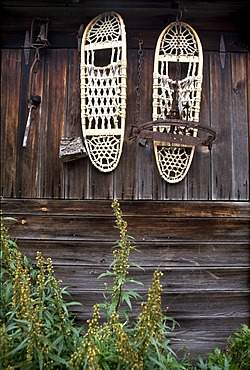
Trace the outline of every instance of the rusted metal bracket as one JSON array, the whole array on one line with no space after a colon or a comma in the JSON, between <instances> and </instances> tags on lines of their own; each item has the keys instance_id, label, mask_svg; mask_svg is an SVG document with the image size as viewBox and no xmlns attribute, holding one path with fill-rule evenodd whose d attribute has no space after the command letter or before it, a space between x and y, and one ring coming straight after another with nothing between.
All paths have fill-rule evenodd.
<instances>
[{"instance_id":1,"label":"rusted metal bracket","mask_svg":"<svg viewBox=\"0 0 250 370\"><path fill-rule=\"evenodd\" d=\"M43 47L50 46L50 44L48 40L48 32L49 20L50 19L46 18L37 17L32 20L31 29L30 42L30 46L35 48L39 48Z\"/></svg>"},{"instance_id":2,"label":"rusted metal bracket","mask_svg":"<svg viewBox=\"0 0 250 370\"><path fill-rule=\"evenodd\" d=\"M148 140L146 139L150 139L154 141L163 142L167 142L171 145L175 145L177 144L181 145L194 146L206 146L210 149L212 148L212 144L216 137L216 131L208 127L200 125L199 122L194 122L186 121L178 119L163 119L165 120L150 121L145 123L139 127L132 126L131 134L130 139L135 139L133 138ZM188 132L189 129L207 133L206 134L206 137L191 136ZM163 128L163 130L152 130L156 127ZM168 131L164 130L166 127Z\"/></svg>"},{"instance_id":3,"label":"rusted metal bracket","mask_svg":"<svg viewBox=\"0 0 250 370\"><path fill-rule=\"evenodd\" d=\"M29 65L30 54L31 48L35 48L37 50L41 48L49 46L50 44L48 40L48 31L49 19L47 18L41 18L40 17L32 19L30 34L27 30L25 34L24 45L24 51L25 65Z\"/></svg>"}]
</instances>

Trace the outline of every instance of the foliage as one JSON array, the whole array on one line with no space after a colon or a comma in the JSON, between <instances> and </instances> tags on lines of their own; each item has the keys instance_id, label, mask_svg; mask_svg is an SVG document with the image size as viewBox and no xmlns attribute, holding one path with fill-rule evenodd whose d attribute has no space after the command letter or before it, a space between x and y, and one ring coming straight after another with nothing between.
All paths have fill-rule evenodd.
<instances>
[{"instance_id":1,"label":"foliage","mask_svg":"<svg viewBox=\"0 0 250 370\"><path fill-rule=\"evenodd\" d=\"M237 331L234 337L228 339L226 350L223 353L219 348L215 348L213 352L208 352L207 358L205 362L200 358L198 364L198 369L205 370L250 370L250 328L246 325L242 325L241 330Z\"/></svg>"},{"instance_id":2,"label":"foliage","mask_svg":"<svg viewBox=\"0 0 250 370\"><path fill-rule=\"evenodd\" d=\"M107 272L100 276L113 278L113 284L110 288L106 282L105 287L105 300L104 304L94 306L92 319L88 321L89 326L87 331L83 338L81 345L72 356L70 363L72 369L104 370L119 369L123 370L162 369L182 369L169 345L169 341L165 336L172 331L174 320L171 318L167 318L163 313L161 307L161 299L162 287L160 283L161 272L157 270L154 273L151 285L148 290L148 301L142 304L142 310L134 321L130 322L129 315L132 310L132 305L131 300L134 298L138 299L139 295L133 290L129 289L125 289L125 285L133 283L142 284L129 277L129 269L131 265L141 267L129 261L130 252L136 250L133 244L133 240L127 233L127 223L123 219L121 210L118 201L114 200L112 204L113 210L116 217L116 226L119 230L120 234L120 239L116 244L113 252L114 256L114 260ZM101 308L104 312L104 322L101 322ZM123 303L127 304L127 309L122 308ZM171 322L171 328L166 324Z\"/></svg>"},{"instance_id":3,"label":"foliage","mask_svg":"<svg viewBox=\"0 0 250 370\"><path fill-rule=\"evenodd\" d=\"M199 358L198 367L198 369L205 370L229 370L229 369L233 370L229 365L229 360L226 354L219 349L220 348L216 348L215 347L214 352L210 352L208 353L206 361L204 362L202 358Z\"/></svg>"},{"instance_id":4,"label":"foliage","mask_svg":"<svg viewBox=\"0 0 250 370\"><path fill-rule=\"evenodd\" d=\"M1 283L0 310L0 368L11 370L12 369L61 369L65 367L70 356L79 342L80 335L79 330L74 325L73 318L68 311L68 307L77 302L66 303L62 297L67 293L66 288L61 288L61 282L55 279L52 263L49 257L46 262L39 251L37 255L37 266L35 267L22 253L15 242L10 239L1 219Z\"/></svg>"},{"instance_id":5,"label":"foliage","mask_svg":"<svg viewBox=\"0 0 250 370\"><path fill-rule=\"evenodd\" d=\"M230 338L228 342L228 345L227 352L231 359L231 363L235 366L237 365L238 366L237 370L249 370L250 368L250 329L247 324L243 325L242 326L241 330L237 331L234 338Z\"/></svg>"}]
</instances>

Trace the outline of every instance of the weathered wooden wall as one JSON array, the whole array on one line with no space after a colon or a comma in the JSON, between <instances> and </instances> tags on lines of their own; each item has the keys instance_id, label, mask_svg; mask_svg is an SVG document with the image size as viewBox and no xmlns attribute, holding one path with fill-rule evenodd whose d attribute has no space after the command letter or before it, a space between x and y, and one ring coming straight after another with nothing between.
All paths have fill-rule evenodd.
<instances>
[{"instance_id":1,"label":"weathered wooden wall","mask_svg":"<svg viewBox=\"0 0 250 370\"><path fill-rule=\"evenodd\" d=\"M249 251L249 205L244 202L209 202L121 201L124 218L128 223L128 233L134 237L137 246L141 253L133 253L131 258L145 269L145 273L132 268L131 275L144 282L144 286L138 288L142 294L146 293L154 269L159 268L164 274L162 279L163 291L163 308L169 307L168 313L174 317L180 324L176 329L172 338L175 349L188 346L193 356L197 353L203 354L216 345L224 347L227 337L244 323L249 323L250 302L249 281L250 256ZM113 258L112 254L113 242L119 238L118 230L114 228L114 218L109 201L45 200L16 200L4 200L4 209L6 214L16 217L20 223L11 225L11 235L17 237L20 247L30 258L35 259L36 251L41 251L45 257L51 257L54 264L56 276L62 279L75 299L83 303L83 308L78 309L78 317L85 320L90 316L92 304L103 301L102 293L104 280L97 278L99 274L106 271Z\"/></svg>"},{"instance_id":2,"label":"weathered wooden wall","mask_svg":"<svg viewBox=\"0 0 250 370\"><path fill-rule=\"evenodd\" d=\"M71 134L72 112L75 102L79 108L79 101L71 101L77 81L77 71L78 55L75 49L51 49L44 51L37 74L36 93L43 98L33 117L27 147L23 148L22 143L27 117L28 78L30 65L24 64L24 54L22 49L2 49L2 108L1 112L2 124L1 146L2 168L1 184L3 197L40 198L98 199L109 199L115 197L127 199L225 200L249 200L248 122L247 81L247 54L242 52L227 52L225 68L221 69L220 52L204 51L204 78L201 111L201 123L210 125L216 130L217 136L212 151L197 149L189 173L185 180L177 184L167 184L160 176L157 169L151 141L145 146L140 146L136 140L129 140L132 125L135 125L135 113L137 73L137 49L128 49L128 88L126 134L121 160L116 170L111 173L102 173L95 169L87 158L63 164L59 157L59 147L61 138ZM154 51L149 49L143 51L140 124L151 120L152 108L152 74ZM80 134L80 118L79 113L76 118L76 128Z\"/></svg>"},{"instance_id":3,"label":"weathered wooden wall","mask_svg":"<svg viewBox=\"0 0 250 370\"><path fill-rule=\"evenodd\" d=\"M211 152L196 150L192 165L185 180L177 184L168 184L158 175L151 143L141 147L136 141L129 140L131 127L136 121L136 92L138 60L138 39L143 40L143 52L139 124L152 119L152 75L155 44L162 29L173 20L176 10L170 10L170 2L145 2L147 6L130 2L111 9L117 11L123 16L127 30L128 48L128 83L126 133L122 157L116 170L110 174L98 172L86 158L63 164L59 158L60 138L71 133L72 111L76 106L77 133L81 133L79 99L74 99L77 82L78 57L76 35L81 22L86 24L95 16L106 10L102 2L91 1L81 5L73 4L59 7L43 2L24 4L16 0L7 2L2 28L1 89L1 183L2 207L4 214L16 217L20 223L10 225L10 235L17 238L21 249L34 260L37 250L52 258L57 276L70 288L74 298L85 304L79 312L79 319L84 320L89 317L92 304L102 299L102 282L97 280L99 273L105 271L111 262L113 242L118 238L110 205L113 198L119 198L130 232L142 253L132 256L145 269L145 273L134 272L145 284L141 291L145 293L153 271L158 266L163 272L163 304L181 325L174 337L175 348L185 345L190 347L192 354L203 353L217 345L224 347L227 337L243 323L249 323L250 307L249 273L250 269L249 236L250 231L249 180L249 142L248 135L250 84L249 40L241 17L216 18L217 3L198 5L185 14L186 20L197 30L204 48L204 77L200 121L216 129L217 138ZM50 47L42 51L36 81L36 93L43 98L33 117L27 147L23 148L22 143L27 116L27 106L29 71L35 54L31 51L29 63L25 63L23 44L26 30L30 27L32 18L41 15L50 17ZM219 48L221 34L224 34L226 50L225 67L222 69ZM231 9L231 3L225 3L221 10L220 17ZM245 1L234 3L237 8Z\"/></svg>"}]
</instances>

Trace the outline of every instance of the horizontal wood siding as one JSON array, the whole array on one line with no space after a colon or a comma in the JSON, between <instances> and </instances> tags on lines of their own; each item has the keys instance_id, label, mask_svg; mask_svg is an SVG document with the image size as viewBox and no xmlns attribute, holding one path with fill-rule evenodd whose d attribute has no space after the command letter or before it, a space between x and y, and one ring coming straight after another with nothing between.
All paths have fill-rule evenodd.
<instances>
[{"instance_id":1,"label":"horizontal wood siding","mask_svg":"<svg viewBox=\"0 0 250 370\"><path fill-rule=\"evenodd\" d=\"M144 286L135 287L144 297L154 271L157 267L165 273L162 279L163 291L163 308L168 310L168 314L174 317L180 325L175 330L172 338L174 349L189 346L193 357L197 353L203 354L216 345L224 348L227 337L244 323L249 323L250 313L250 297L249 282L250 272L249 233L250 207L248 202L204 202L120 201L125 220L128 222L128 233L134 237L140 253L133 252L131 259L142 266L145 271L131 269L131 275L144 282ZM93 304L102 301L103 279L97 279L100 273L105 272L113 259L112 250L114 243L119 237L111 207L111 201L97 201L13 199L4 199L3 204L4 215L16 217L19 223L9 222L10 235L17 240L20 247L33 261L36 256L36 251L41 251L44 257L51 257L54 265L56 277L62 279L64 285L68 286L74 300L82 301L83 307L74 308L80 323L89 318ZM139 306L135 305L134 315L139 312Z\"/></svg>"}]
</instances>

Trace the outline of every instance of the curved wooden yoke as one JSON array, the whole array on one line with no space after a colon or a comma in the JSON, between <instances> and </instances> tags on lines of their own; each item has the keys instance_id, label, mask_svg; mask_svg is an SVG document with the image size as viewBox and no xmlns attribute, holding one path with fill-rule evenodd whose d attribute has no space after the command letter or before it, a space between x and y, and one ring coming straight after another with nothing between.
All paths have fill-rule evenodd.
<instances>
[{"instance_id":1,"label":"curved wooden yoke","mask_svg":"<svg viewBox=\"0 0 250 370\"><path fill-rule=\"evenodd\" d=\"M168 142L170 146L182 146L186 147L207 146L211 151L212 147L212 144L216 137L216 132L212 128L188 121L184 121L179 119L165 119L167 120L150 121L145 123L139 127L133 126L130 139L136 138L139 139L151 139L157 142ZM198 129L199 133L203 132L203 135L199 137L197 136L193 136L193 131ZM160 131L154 129L158 126L162 130Z\"/></svg>"},{"instance_id":2,"label":"curved wooden yoke","mask_svg":"<svg viewBox=\"0 0 250 370\"><path fill-rule=\"evenodd\" d=\"M202 85L203 56L201 43L194 29L187 24L179 21L172 23L163 30L158 40L156 47L154 64L153 85L153 121L167 120L170 119L169 124L165 121L164 125L153 125L153 129L158 135L153 135L155 156L159 171L164 180L170 183L176 183L184 179L190 167L195 149L195 140L191 139L197 137L199 127L190 125L185 134L189 139L180 138L176 137L176 144L171 140L169 134L179 135L177 131L180 131L181 125L170 124L172 118L180 119L180 121L199 122L200 105ZM162 136L158 133L164 133L169 135ZM185 130L182 130L182 137ZM183 128L187 127L184 123Z\"/></svg>"},{"instance_id":3,"label":"curved wooden yoke","mask_svg":"<svg viewBox=\"0 0 250 370\"><path fill-rule=\"evenodd\" d=\"M127 70L126 47L126 38L125 27L122 19L119 14L112 12L106 12L93 19L86 28L83 36L81 48L81 108L82 130L87 151L92 164L99 170L103 172L109 172L115 169L118 164L121 155L124 137L126 110L126 86Z\"/></svg>"}]
</instances>

